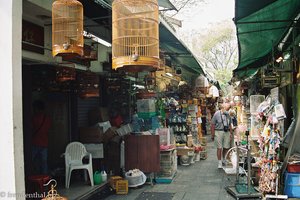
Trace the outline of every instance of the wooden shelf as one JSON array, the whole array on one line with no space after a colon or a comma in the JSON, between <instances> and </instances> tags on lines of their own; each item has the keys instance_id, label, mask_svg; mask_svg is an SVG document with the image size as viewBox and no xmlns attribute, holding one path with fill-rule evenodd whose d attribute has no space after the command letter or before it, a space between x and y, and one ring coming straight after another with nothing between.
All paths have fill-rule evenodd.
<instances>
[{"instance_id":1,"label":"wooden shelf","mask_svg":"<svg viewBox=\"0 0 300 200\"><path fill-rule=\"evenodd\" d=\"M167 122L168 125L184 125L188 123L185 122Z\"/></svg>"},{"instance_id":2,"label":"wooden shelf","mask_svg":"<svg viewBox=\"0 0 300 200\"><path fill-rule=\"evenodd\" d=\"M189 133L189 131L174 131L174 134L185 133Z\"/></svg>"}]
</instances>

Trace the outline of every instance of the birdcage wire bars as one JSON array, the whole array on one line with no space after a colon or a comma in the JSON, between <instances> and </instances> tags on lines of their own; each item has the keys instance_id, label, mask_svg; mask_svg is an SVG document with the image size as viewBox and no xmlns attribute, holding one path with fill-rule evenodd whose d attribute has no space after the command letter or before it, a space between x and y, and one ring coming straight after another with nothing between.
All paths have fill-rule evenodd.
<instances>
[{"instance_id":1,"label":"birdcage wire bars","mask_svg":"<svg viewBox=\"0 0 300 200\"><path fill-rule=\"evenodd\" d=\"M75 0L56 0L52 5L52 53L53 57L56 56L70 56L74 55L74 56L78 55L83 56L83 47L84 43L83 34L83 5L79 1Z\"/></svg>"},{"instance_id":2,"label":"birdcage wire bars","mask_svg":"<svg viewBox=\"0 0 300 200\"><path fill-rule=\"evenodd\" d=\"M159 34L158 5L157 0L114 0L112 6L112 26L113 30L112 39L112 69L118 69L122 68L126 71L134 72L147 71L156 71L159 67Z\"/></svg>"}]
</instances>

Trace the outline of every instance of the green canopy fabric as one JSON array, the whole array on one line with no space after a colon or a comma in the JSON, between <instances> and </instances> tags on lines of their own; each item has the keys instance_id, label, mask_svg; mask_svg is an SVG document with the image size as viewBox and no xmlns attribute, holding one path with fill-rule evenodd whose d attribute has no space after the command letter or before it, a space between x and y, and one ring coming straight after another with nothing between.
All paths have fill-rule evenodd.
<instances>
[{"instance_id":1,"label":"green canopy fabric","mask_svg":"<svg viewBox=\"0 0 300 200\"><path fill-rule=\"evenodd\" d=\"M235 74L242 70L252 68L257 68L261 67L272 60L272 54L278 45L287 33L300 11L300 0L235 0L235 22L237 31L237 35L239 47L239 66L234 70Z\"/></svg>"},{"instance_id":2,"label":"green canopy fabric","mask_svg":"<svg viewBox=\"0 0 300 200\"><path fill-rule=\"evenodd\" d=\"M239 79L239 80L243 80L247 78L250 78L256 75L259 70L258 68L254 69L255 68L251 68L249 69L244 69L240 71L237 72L239 73L236 73L235 77Z\"/></svg>"},{"instance_id":3,"label":"green canopy fabric","mask_svg":"<svg viewBox=\"0 0 300 200\"><path fill-rule=\"evenodd\" d=\"M179 65L187 70L192 71L190 72L196 73L196 75L204 74L203 70L198 61L188 48L184 45L184 43L177 38L166 26L161 23L160 22L159 28L159 32L160 48L164 50L166 55L169 55L172 59L174 61Z\"/></svg>"},{"instance_id":4,"label":"green canopy fabric","mask_svg":"<svg viewBox=\"0 0 300 200\"><path fill-rule=\"evenodd\" d=\"M175 10L177 11L176 7L168 0L159 0L157 1L159 6L164 8L167 9L171 10ZM105 6L110 9L111 9L111 7L113 0L93 0L103 6Z\"/></svg>"},{"instance_id":5,"label":"green canopy fabric","mask_svg":"<svg viewBox=\"0 0 300 200\"><path fill-rule=\"evenodd\" d=\"M159 6L164 8L172 10L176 10L177 11L176 7L168 0L158 0L158 2Z\"/></svg>"},{"instance_id":6,"label":"green canopy fabric","mask_svg":"<svg viewBox=\"0 0 300 200\"><path fill-rule=\"evenodd\" d=\"M270 4L276 1L277 0L255 0L257 1L249 0L237 0L235 4L235 21L237 21L252 14Z\"/></svg>"}]
</instances>

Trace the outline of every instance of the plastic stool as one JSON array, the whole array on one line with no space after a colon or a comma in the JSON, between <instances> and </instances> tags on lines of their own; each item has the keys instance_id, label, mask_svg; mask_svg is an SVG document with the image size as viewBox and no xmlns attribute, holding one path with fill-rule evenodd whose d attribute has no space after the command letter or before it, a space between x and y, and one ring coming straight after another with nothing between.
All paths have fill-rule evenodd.
<instances>
[{"instance_id":1,"label":"plastic stool","mask_svg":"<svg viewBox=\"0 0 300 200\"><path fill-rule=\"evenodd\" d=\"M44 191L44 184L46 184L51 178L50 176L46 175L33 175L28 177L28 181L33 183L37 184L39 188L41 193L45 192Z\"/></svg>"}]
</instances>

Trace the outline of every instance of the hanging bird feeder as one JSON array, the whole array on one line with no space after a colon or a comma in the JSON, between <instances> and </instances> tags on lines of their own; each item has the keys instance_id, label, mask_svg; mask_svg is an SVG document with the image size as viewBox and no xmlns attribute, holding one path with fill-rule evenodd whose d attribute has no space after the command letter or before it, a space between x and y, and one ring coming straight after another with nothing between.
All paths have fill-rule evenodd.
<instances>
[{"instance_id":1,"label":"hanging bird feeder","mask_svg":"<svg viewBox=\"0 0 300 200\"><path fill-rule=\"evenodd\" d=\"M120 69L131 72L150 71L156 71L159 67L160 62L159 59L159 34L158 5L157 0L114 0L112 4L112 27L113 31L112 40L112 69Z\"/></svg>"},{"instance_id":2,"label":"hanging bird feeder","mask_svg":"<svg viewBox=\"0 0 300 200\"><path fill-rule=\"evenodd\" d=\"M88 70L79 74L78 73L79 95L82 98L99 97L99 77L97 74L93 73L88 69Z\"/></svg>"},{"instance_id":3,"label":"hanging bird feeder","mask_svg":"<svg viewBox=\"0 0 300 200\"><path fill-rule=\"evenodd\" d=\"M83 36L83 6L79 1L75 0L56 0L52 5L52 53L53 57L56 56L74 56L78 55L83 56L83 47L84 43Z\"/></svg>"}]
</instances>

